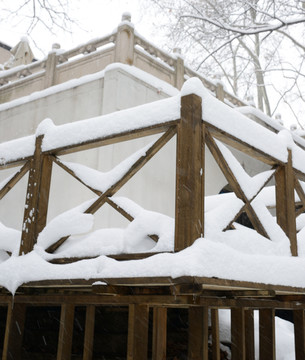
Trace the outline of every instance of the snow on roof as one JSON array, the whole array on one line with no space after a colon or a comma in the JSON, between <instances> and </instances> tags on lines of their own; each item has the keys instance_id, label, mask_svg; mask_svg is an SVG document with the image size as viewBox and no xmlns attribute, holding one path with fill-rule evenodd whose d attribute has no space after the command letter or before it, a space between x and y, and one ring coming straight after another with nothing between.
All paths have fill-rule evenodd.
<instances>
[{"instance_id":1,"label":"snow on roof","mask_svg":"<svg viewBox=\"0 0 305 360\"><path fill-rule=\"evenodd\" d=\"M166 216L148 211L125 199L114 200L135 218L125 229L103 229L89 235L73 236L53 254L46 253L45 249L60 238L68 234L78 235L88 231L92 224L93 215L84 214L83 210L88 204L82 205L53 219L40 234L38 241L33 251L23 256L16 256L20 232L0 226L0 242L3 250L0 251L0 284L13 292L22 284L31 281L47 279L107 278L120 277L191 276L214 277L263 283L268 284L293 286L305 288L305 279L303 275L305 268L305 236L301 230L298 235L300 253L298 258L290 256L289 242L286 236L274 220L271 214L266 212L266 203L258 196L252 203L272 241L241 225L235 225L236 229L224 232L215 211L221 209L221 218L226 220L233 206L237 213L241 209L242 203L234 194L220 198L206 200L206 237L199 239L190 247L178 253L163 253L141 260L118 262L105 255L121 252L139 252L172 251L174 244L174 220ZM304 158L304 151L296 145L288 132L282 131L276 134L217 100L205 90L198 79L189 79L179 94L167 99L110 114L59 126L55 126L50 119L43 121L37 130L36 135L44 134L42 149L46 151L126 131L169 122L180 118L180 97L192 93L201 96L203 104L202 116L204 121L270 155L281 162L287 162L288 149L292 150L294 166L305 173ZM0 144L0 161L4 163L32 155L34 150L35 135ZM85 255L97 255L97 258L64 265L57 265L47 262L52 258L73 256L81 253ZM256 178L241 177L241 183L253 183L248 195L250 199L271 174L266 173ZM221 147L228 162L239 172L230 155ZM157 234L160 240L157 244L146 235ZM83 166L73 169L81 175L85 172ZM4 251L9 249L13 253L9 258ZM9 247L7 244L8 239L13 239ZM100 174L90 174L100 179Z\"/></svg>"}]
</instances>

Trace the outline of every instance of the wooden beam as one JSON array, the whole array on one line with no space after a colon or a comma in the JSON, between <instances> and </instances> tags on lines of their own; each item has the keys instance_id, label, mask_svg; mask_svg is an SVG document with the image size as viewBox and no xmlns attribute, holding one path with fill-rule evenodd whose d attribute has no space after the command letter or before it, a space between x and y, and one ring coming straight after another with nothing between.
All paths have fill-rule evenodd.
<instances>
[{"instance_id":1,"label":"wooden beam","mask_svg":"<svg viewBox=\"0 0 305 360\"><path fill-rule=\"evenodd\" d=\"M188 342L188 360L199 360L208 359L208 339L209 335L208 322L208 307L189 307L189 319Z\"/></svg>"},{"instance_id":2,"label":"wooden beam","mask_svg":"<svg viewBox=\"0 0 305 360\"><path fill-rule=\"evenodd\" d=\"M211 309L211 318L212 338L212 360L220 360L220 347L219 328L219 319L218 310L216 309Z\"/></svg>"},{"instance_id":3,"label":"wooden beam","mask_svg":"<svg viewBox=\"0 0 305 360\"><path fill-rule=\"evenodd\" d=\"M28 160L21 168L18 172L15 173L13 177L8 180L6 184L0 189L0 200L17 184L22 177L26 174L30 167L30 163Z\"/></svg>"},{"instance_id":4,"label":"wooden beam","mask_svg":"<svg viewBox=\"0 0 305 360\"><path fill-rule=\"evenodd\" d=\"M222 142L238 150L249 155L250 156L271 166L281 164L279 165L283 165L284 163L278 159L277 159L270 155L265 153L258 148L245 142L230 134L204 121L206 125L208 130L212 136L216 138Z\"/></svg>"},{"instance_id":5,"label":"wooden beam","mask_svg":"<svg viewBox=\"0 0 305 360\"><path fill-rule=\"evenodd\" d=\"M148 342L148 330L149 312L149 308L147 305L137 304L130 304L129 307L128 332L128 341L127 356L127 360L147 360Z\"/></svg>"},{"instance_id":6,"label":"wooden beam","mask_svg":"<svg viewBox=\"0 0 305 360\"><path fill-rule=\"evenodd\" d=\"M274 316L275 310L273 309L260 309L259 312L259 360L276 360L275 347L275 320Z\"/></svg>"},{"instance_id":7,"label":"wooden beam","mask_svg":"<svg viewBox=\"0 0 305 360\"><path fill-rule=\"evenodd\" d=\"M296 227L295 204L294 190L295 180L292 165L292 154L290 148L288 151L288 163L278 168L275 174L276 190L276 212L277 222L281 227L289 239L290 241L290 247L292 256L298 256L296 233Z\"/></svg>"},{"instance_id":8,"label":"wooden beam","mask_svg":"<svg viewBox=\"0 0 305 360\"><path fill-rule=\"evenodd\" d=\"M36 243L38 235L46 225L51 177L52 165L51 157L42 155L41 151L41 147L43 139L43 135L39 135L36 139L34 156L31 160L28 182L26 200L23 223L21 242L20 251L20 255L25 254L31 251Z\"/></svg>"},{"instance_id":9,"label":"wooden beam","mask_svg":"<svg viewBox=\"0 0 305 360\"><path fill-rule=\"evenodd\" d=\"M246 357L246 344L245 321L245 317L244 308L232 308L231 311L231 352L232 360L249 360Z\"/></svg>"},{"instance_id":10,"label":"wooden beam","mask_svg":"<svg viewBox=\"0 0 305 360\"><path fill-rule=\"evenodd\" d=\"M304 360L305 358L305 314L303 309L301 310L294 310L293 313L294 328L295 342L295 359L298 360Z\"/></svg>"},{"instance_id":11,"label":"wooden beam","mask_svg":"<svg viewBox=\"0 0 305 360\"><path fill-rule=\"evenodd\" d=\"M153 307L153 326L152 349L152 360L166 360L167 340L167 307Z\"/></svg>"},{"instance_id":12,"label":"wooden beam","mask_svg":"<svg viewBox=\"0 0 305 360\"><path fill-rule=\"evenodd\" d=\"M176 127L171 127L147 150L145 154L138 159L128 171L109 188L103 193L99 196L97 200L92 203L84 212L87 213L94 214L107 200L107 198L112 196L126 183L156 154L176 133ZM49 252L54 252L63 242L69 238L69 236L65 236L60 239L46 250Z\"/></svg>"},{"instance_id":13,"label":"wooden beam","mask_svg":"<svg viewBox=\"0 0 305 360\"><path fill-rule=\"evenodd\" d=\"M18 360L22 360L22 347L24 331L25 320L26 312L26 305L24 304L12 302L8 304L7 317L5 331L4 342L3 347L2 360L12 360L10 359Z\"/></svg>"},{"instance_id":14,"label":"wooden beam","mask_svg":"<svg viewBox=\"0 0 305 360\"><path fill-rule=\"evenodd\" d=\"M247 198L241 186L237 180L234 174L219 148L210 133L206 130L206 142L212 155L223 173L235 194L235 195L245 203L244 210L247 214L255 230L263 236L268 238L268 235L261 222L257 215L253 209L250 203L257 195L269 181L270 177L250 200ZM233 221L237 214L232 214ZM227 225L231 226L232 221Z\"/></svg>"},{"instance_id":15,"label":"wooden beam","mask_svg":"<svg viewBox=\"0 0 305 360\"><path fill-rule=\"evenodd\" d=\"M245 321L245 334L246 332L245 342L246 360L255 360L255 348L254 327L254 315L253 310L249 309L245 310L244 309Z\"/></svg>"},{"instance_id":16,"label":"wooden beam","mask_svg":"<svg viewBox=\"0 0 305 360\"><path fill-rule=\"evenodd\" d=\"M179 120L180 119L174 119L165 123L152 125L133 130L129 130L118 133L100 137L95 139L86 141L81 143L73 144L56 148L51 149L43 153L50 154L63 155L86 150L98 147L104 146L121 142L140 138L152 135L159 134L166 131L173 126L175 127Z\"/></svg>"},{"instance_id":17,"label":"wooden beam","mask_svg":"<svg viewBox=\"0 0 305 360\"><path fill-rule=\"evenodd\" d=\"M60 325L58 343L57 356L57 360L66 360L71 359L72 344L73 336L74 314L74 304L62 304L61 309Z\"/></svg>"},{"instance_id":18,"label":"wooden beam","mask_svg":"<svg viewBox=\"0 0 305 360\"><path fill-rule=\"evenodd\" d=\"M201 98L196 95L192 94L181 97L181 120L178 126L177 135L176 181L176 198L175 221L175 251L180 251L193 244L196 239L203 236L204 232L204 150L204 127L202 124L202 113Z\"/></svg>"},{"instance_id":19,"label":"wooden beam","mask_svg":"<svg viewBox=\"0 0 305 360\"><path fill-rule=\"evenodd\" d=\"M95 306L93 305L87 305L86 308L86 317L85 328L84 341L83 360L92 360L93 358L93 348L94 338L95 318Z\"/></svg>"}]
</instances>

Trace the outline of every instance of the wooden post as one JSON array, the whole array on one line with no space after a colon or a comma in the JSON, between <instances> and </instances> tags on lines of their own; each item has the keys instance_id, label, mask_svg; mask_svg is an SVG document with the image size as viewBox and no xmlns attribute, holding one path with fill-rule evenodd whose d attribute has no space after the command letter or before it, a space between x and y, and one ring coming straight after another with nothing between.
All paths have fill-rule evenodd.
<instances>
[{"instance_id":1,"label":"wooden post","mask_svg":"<svg viewBox=\"0 0 305 360\"><path fill-rule=\"evenodd\" d=\"M149 307L147 306L149 305L130 304L129 307L128 333L128 341L127 356L127 360L147 360L148 336Z\"/></svg>"},{"instance_id":2,"label":"wooden post","mask_svg":"<svg viewBox=\"0 0 305 360\"><path fill-rule=\"evenodd\" d=\"M61 313L60 324L58 344L57 355L57 360L67 360L71 359L72 343L73 336L74 314L74 305L70 304L62 304L61 309Z\"/></svg>"},{"instance_id":3,"label":"wooden post","mask_svg":"<svg viewBox=\"0 0 305 360\"><path fill-rule=\"evenodd\" d=\"M246 337L245 330L245 316L243 308L232 308L231 311L231 344L232 360L247 360L246 355L245 338Z\"/></svg>"},{"instance_id":4,"label":"wooden post","mask_svg":"<svg viewBox=\"0 0 305 360\"><path fill-rule=\"evenodd\" d=\"M175 239L175 251L179 251L193 244L196 239L203 236L204 230L204 127L202 123L202 115L201 98L193 94L181 97L181 119L177 131L177 153L176 184Z\"/></svg>"},{"instance_id":5,"label":"wooden post","mask_svg":"<svg viewBox=\"0 0 305 360\"><path fill-rule=\"evenodd\" d=\"M56 67L58 58L55 51L53 50L50 52L49 53L46 62L45 73L44 88L47 88L52 86L55 85Z\"/></svg>"},{"instance_id":6,"label":"wooden post","mask_svg":"<svg viewBox=\"0 0 305 360\"><path fill-rule=\"evenodd\" d=\"M188 344L188 360L199 360L208 359L208 307L189 307L189 321Z\"/></svg>"},{"instance_id":7,"label":"wooden post","mask_svg":"<svg viewBox=\"0 0 305 360\"><path fill-rule=\"evenodd\" d=\"M26 311L26 304L10 303L8 306L6 325L3 349L2 360L21 360L22 356L22 344L23 340L25 319Z\"/></svg>"},{"instance_id":8,"label":"wooden post","mask_svg":"<svg viewBox=\"0 0 305 360\"><path fill-rule=\"evenodd\" d=\"M294 310L293 313L294 326L295 342L295 359L298 360L304 360L305 358L305 314L303 309L299 310Z\"/></svg>"},{"instance_id":9,"label":"wooden post","mask_svg":"<svg viewBox=\"0 0 305 360\"><path fill-rule=\"evenodd\" d=\"M249 309L244 311L245 315L245 331L246 335L245 339L246 353L246 360L255 360L255 348L254 327L254 315L253 310Z\"/></svg>"},{"instance_id":10,"label":"wooden post","mask_svg":"<svg viewBox=\"0 0 305 360\"><path fill-rule=\"evenodd\" d=\"M274 309L260 309L259 312L259 360L276 360L275 347L275 322L274 313L275 313Z\"/></svg>"},{"instance_id":11,"label":"wooden post","mask_svg":"<svg viewBox=\"0 0 305 360\"><path fill-rule=\"evenodd\" d=\"M52 161L50 156L41 154L41 146L43 138L43 134L36 138L35 151L30 167L29 174L26 198L24 216L21 242L20 251L20 255L30 252L33 248L37 240L38 235L46 225L49 195L52 166Z\"/></svg>"},{"instance_id":12,"label":"wooden post","mask_svg":"<svg viewBox=\"0 0 305 360\"><path fill-rule=\"evenodd\" d=\"M94 335L95 321L95 306L93 305L88 305L86 308L86 317L85 328L84 341L83 360L92 360L93 352Z\"/></svg>"},{"instance_id":13,"label":"wooden post","mask_svg":"<svg viewBox=\"0 0 305 360\"><path fill-rule=\"evenodd\" d=\"M134 27L128 24L131 20L128 14L123 14L122 19L126 23L121 24L118 28L116 37L115 52L115 61L130 65L132 65L134 61Z\"/></svg>"},{"instance_id":14,"label":"wooden post","mask_svg":"<svg viewBox=\"0 0 305 360\"><path fill-rule=\"evenodd\" d=\"M153 307L153 328L152 351L152 360L166 360L166 356L167 334L167 307Z\"/></svg>"},{"instance_id":15,"label":"wooden post","mask_svg":"<svg viewBox=\"0 0 305 360\"><path fill-rule=\"evenodd\" d=\"M219 328L219 319L218 310L216 309L211 309L211 317L212 337L212 359L215 360L220 360L220 347Z\"/></svg>"},{"instance_id":16,"label":"wooden post","mask_svg":"<svg viewBox=\"0 0 305 360\"><path fill-rule=\"evenodd\" d=\"M294 177L292 165L292 154L290 148L288 151L288 162L283 166L277 169L275 174L276 188L276 214L278 223L286 234L290 241L290 245L291 251L292 256L297 256L298 252L297 248L296 231L295 205L294 190Z\"/></svg>"}]
</instances>

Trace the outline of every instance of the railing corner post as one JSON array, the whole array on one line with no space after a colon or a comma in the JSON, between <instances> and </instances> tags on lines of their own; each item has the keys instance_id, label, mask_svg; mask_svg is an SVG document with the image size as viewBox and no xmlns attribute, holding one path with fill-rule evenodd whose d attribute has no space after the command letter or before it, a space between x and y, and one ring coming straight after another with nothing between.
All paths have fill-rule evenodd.
<instances>
[{"instance_id":1,"label":"railing corner post","mask_svg":"<svg viewBox=\"0 0 305 360\"><path fill-rule=\"evenodd\" d=\"M193 244L196 239L204 236L204 137L204 126L202 122L202 98L194 94L191 94L181 97L181 117L177 131L177 147L176 170L176 187L175 232L175 251L180 251Z\"/></svg>"}]
</instances>

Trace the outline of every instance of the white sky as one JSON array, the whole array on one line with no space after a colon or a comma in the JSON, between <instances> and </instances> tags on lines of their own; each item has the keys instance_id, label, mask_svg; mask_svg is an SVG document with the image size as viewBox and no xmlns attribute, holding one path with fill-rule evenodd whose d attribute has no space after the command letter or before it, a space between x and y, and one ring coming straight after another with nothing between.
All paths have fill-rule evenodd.
<instances>
[{"instance_id":1,"label":"white sky","mask_svg":"<svg viewBox=\"0 0 305 360\"><path fill-rule=\"evenodd\" d=\"M80 26L72 25L72 34L56 29L56 34L53 35L42 26L38 27L31 33L30 44L34 53L37 58L42 58L42 53L34 46L33 39L45 55L51 49L52 43L56 42L60 43L62 48L68 49L81 43L86 42L93 38L103 36L111 32L120 23L123 12L127 11L131 13L133 22L138 32L154 41L152 33L153 29L150 18L144 9L145 1L141 0L73 0L69 2L70 12L70 16L78 22ZM2 10L5 6L11 10L18 7L22 0L2 0L0 7L2 13L1 17L7 18L0 22L0 41L12 46L16 45L22 36L26 34L29 25L28 20L20 17L8 18ZM51 4L52 1L57 2L56 0L50 0Z\"/></svg>"}]
</instances>

